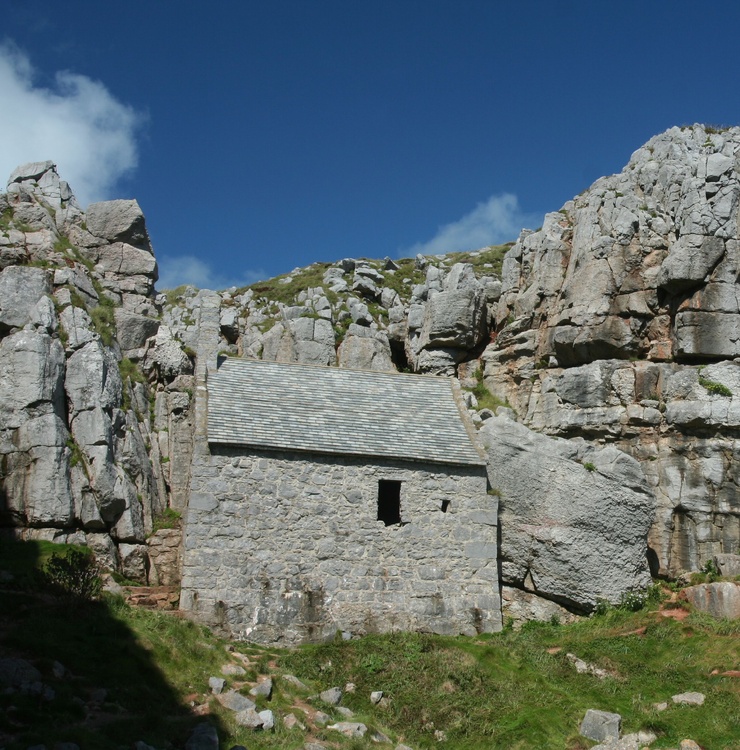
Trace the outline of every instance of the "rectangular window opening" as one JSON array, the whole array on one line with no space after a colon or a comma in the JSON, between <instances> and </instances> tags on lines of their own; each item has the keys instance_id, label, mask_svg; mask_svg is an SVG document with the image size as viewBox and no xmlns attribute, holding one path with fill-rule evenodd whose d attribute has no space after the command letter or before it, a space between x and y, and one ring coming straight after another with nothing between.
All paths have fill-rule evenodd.
<instances>
[{"instance_id":1,"label":"rectangular window opening","mask_svg":"<svg viewBox=\"0 0 740 750\"><path fill-rule=\"evenodd\" d=\"M400 508L400 498L401 482L394 480L379 480L378 491L378 511L377 520L382 521L387 526L401 523Z\"/></svg>"}]
</instances>

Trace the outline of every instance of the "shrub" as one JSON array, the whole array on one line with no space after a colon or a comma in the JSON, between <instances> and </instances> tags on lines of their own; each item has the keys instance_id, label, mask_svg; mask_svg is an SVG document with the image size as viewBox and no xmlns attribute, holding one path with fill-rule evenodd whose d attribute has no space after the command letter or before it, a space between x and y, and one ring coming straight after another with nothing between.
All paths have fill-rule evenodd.
<instances>
[{"instance_id":1,"label":"shrub","mask_svg":"<svg viewBox=\"0 0 740 750\"><path fill-rule=\"evenodd\" d=\"M67 551L66 555L55 553L51 556L42 569L41 574L44 585L53 592L67 599L74 601L88 601L96 599L101 595L102 583L99 575L100 569L91 551L85 551L73 548Z\"/></svg>"},{"instance_id":2,"label":"shrub","mask_svg":"<svg viewBox=\"0 0 740 750\"><path fill-rule=\"evenodd\" d=\"M596 467L592 462L584 462L583 465L586 470L590 472L591 472L595 471Z\"/></svg>"},{"instance_id":3,"label":"shrub","mask_svg":"<svg viewBox=\"0 0 740 750\"><path fill-rule=\"evenodd\" d=\"M703 386L709 393L726 397L732 397L732 391L726 386L724 384L707 379L700 376L699 379L699 384Z\"/></svg>"}]
</instances>

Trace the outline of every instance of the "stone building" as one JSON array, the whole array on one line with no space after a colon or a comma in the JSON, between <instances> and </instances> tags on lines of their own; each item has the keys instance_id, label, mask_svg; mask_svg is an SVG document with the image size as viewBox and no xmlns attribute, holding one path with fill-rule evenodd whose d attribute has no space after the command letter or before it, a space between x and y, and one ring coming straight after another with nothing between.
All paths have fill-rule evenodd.
<instances>
[{"instance_id":1,"label":"stone building","mask_svg":"<svg viewBox=\"0 0 740 750\"><path fill-rule=\"evenodd\" d=\"M181 607L199 619L235 637L266 643L295 643L328 638L338 631L355 634L399 630L424 630L447 635L497 631L502 626L497 566L497 499L489 495L485 466L455 380L228 358L207 373L200 398L207 399L207 419L199 421L200 441L197 434L185 535Z\"/></svg>"}]
</instances>

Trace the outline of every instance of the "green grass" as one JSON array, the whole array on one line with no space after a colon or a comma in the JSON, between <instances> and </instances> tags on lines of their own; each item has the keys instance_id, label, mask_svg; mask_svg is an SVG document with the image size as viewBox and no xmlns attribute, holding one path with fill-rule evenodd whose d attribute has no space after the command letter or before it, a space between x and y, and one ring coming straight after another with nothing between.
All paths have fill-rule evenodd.
<instances>
[{"instance_id":1,"label":"green grass","mask_svg":"<svg viewBox=\"0 0 740 750\"><path fill-rule=\"evenodd\" d=\"M486 408L495 412L496 408L503 407L511 408L508 402L499 398L491 393L485 383L482 371L478 367L473 374L476 379L476 385L472 388L472 392L478 403L478 410Z\"/></svg>"},{"instance_id":2,"label":"green grass","mask_svg":"<svg viewBox=\"0 0 740 750\"><path fill-rule=\"evenodd\" d=\"M290 274L285 274L266 281L262 281L238 290L235 295L241 294L249 288L253 291L256 299L262 299L275 302L281 302L287 305L294 304L297 296L300 292L310 287L324 287L323 280L324 273L331 264L318 262ZM289 277L290 281L284 282Z\"/></svg>"},{"instance_id":3,"label":"green grass","mask_svg":"<svg viewBox=\"0 0 740 750\"><path fill-rule=\"evenodd\" d=\"M168 289L164 291L165 297L166 295L167 304L171 307L177 306L179 303L179 299L185 292L189 285L181 285L177 287L172 289Z\"/></svg>"},{"instance_id":4,"label":"green grass","mask_svg":"<svg viewBox=\"0 0 740 750\"><path fill-rule=\"evenodd\" d=\"M491 246L479 254L475 255L469 252L449 253L448 256L455 263L468 263L472 264L477 275L494 275L500 277L503 263L503 258L514 243L512 242L501 245ZM490 268L484 267L490 264Z\"/></svg>"},{"instance_id":5,"label":"green grass","mask_svg":"<svg viewBox=\"0 0 740 750\"><path fill-rule=\"evenodd\" d=\"M89 313L92 320L95 331L100 335L101 339L106 346L111 346L116 333L114 309L115 305L113 301L104 294L99 294L99 301L98 305L91 309Z\"/></svg>"},{"instance_id":6,"label":"green grass","mask_svg":"<svg viewBox=\"0 0 740 750\"><path fill-rule=\"evenodd\" d=\"M179 528L182 517L180 512L172 508L166 508L160 516L156 517L153 521L152 530L152 534L160 530ZM166 457L161 460L163 464L166 458L167 462L170 460Z\"/></svg>"},{"instance_id":7,"label":"green grass","mask_svg":"<svg viewBox=\"0 0 740 750\"><path fill-rule=\"evenodd\" d=\"M171 614L132 608L116 597L70 609L34 591L32 577L21 580L22 574L38 568L59 546L48 543L0 543L0 568L19 576L17 584L0 588L0 653L31 659L58 696L51 703L0 691L0 733L13 731L14 738L2 741L7 750L22 750L34 744L64 741L102 750L130 747L140 739L156 747L182 747L192 728L205 719L193 714L189 703L208 704L224 749L240 742L253 750L267 748L298 750L308 738L301 730L286 731L279 718L290 712L306 721L296 702L329 687L353 682L357 688L342 699L358 720L420 750L437 746L465 750L584 750L594 744L578 736L578 725L589 707L621 713L625 733L649 728L660 736L651 748L677 747L682 738L694 739L706 750L739 750L737 728L740 724L740 681L713 673L738 668L740 623L693 614L680 622L646 610L631 612L627 606L568 625L530 623L520 630L470 638L398 633L282 650L237 643L236 650L250 658L245 678L227 678L227 686L246 691L259 674L272 673L275 678L273 699L259 699L258 708L271 708L279 719L274 733L253 733L235 725L234 716L209 696L208 677L220 674L221 664L234 660L225 643L205 629ZM659 714L652 705L689 690L703 692L707 699L702 707L674 706ZM83 703L97 687L109 691L97 724L85 726ZM329 730L318 730L310 737L341 749L375 747L371 740L351 741ZM605 680L578 674L565 656L569 652L613 674ZM280 677L290 672L308 684L308 691L299 691ZM372 706L368 695L375 690L384 690L388 705ZM73 677L55 678L52 669L54 661L62 662ZM436 742L434 729L447 733L447 743ZM336 710L312 702L338 720Z\"/></svg>"},{"instance_id":8,"label":"green grass","mask_svg":"<svg viewBox=\"0 0 740 750\"><path fill-rule=\"evenodd\" d=\"M475 749L585 748L591 745L578 736L577 728L588 707L621 713L625 732L650 729L661 735L653 747L676 747L681 739L692 738L708 749L738 748L737 727L740 720L740 690L735 679L709 676L712 669L729 670L737 664L740 623L724 624L693 616L681 624L652 613L613 612L568 626L531 624L520 630L476 638L447 638L421 634L369 636L361 640L299 649L281 660L299 676L327 685L354 682L358 689L344 702L359 713L370 711L368 696L371 690L382 690L392 699L388 710L377 712L385 726L402 734L413 747L430 748L436 745L430 725L447 732L450 747ZM701 708L671 706L664 714L656 712L652 704L689 689L706 693L707 701ZM571 652L616 674L605 680L577 673L564 654ZM645 634L629 634L644 626Z\"/></svg>"},{"instance_id":9,"label":"green grass","mask_svg":"<svg viewBox=\"0 0 740 750\"><path fill-rule=\"evenodd\" d=\"M146 379L138 364L127 358L123 358L119 363L119 372L123 381L130 380L133 382L146 383Z\"/></svg>"},{"instance_id":10,"label":"green grass","mask_svg":"<svg viewBox=\"0 0 740 750\"><path fill-rule=\"evenodd\" d=\"M10 229L12 224L13 216L13 211L9 206L0 215L0 230L6 231Z\"/></svg>"},{"instance_id":11,"label":"green grass","mask_svg":"<svg viewBox=\"0 0 740 750\"><path fill-rule=\"evenodd\" d=\"M77 253L77 250L67 237L62 235L57 238L54 243L54 251L67 254L71 252L73 254Z\"/></svg>"}]
</instances>

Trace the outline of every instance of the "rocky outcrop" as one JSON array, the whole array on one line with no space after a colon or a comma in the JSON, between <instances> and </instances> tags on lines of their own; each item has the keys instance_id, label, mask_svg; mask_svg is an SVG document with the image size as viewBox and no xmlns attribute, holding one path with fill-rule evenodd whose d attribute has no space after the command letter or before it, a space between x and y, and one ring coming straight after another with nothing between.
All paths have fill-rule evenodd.
<instances>
[{"instance_id":1,"label":"rocky outcrop","mask_svg":"<svg viewBox=\"0 0 740 750\"><path fill-rule=\"evenodd\" d=\"M501 297L495 312L497 333L484 355L486 385L501 399L509 402L525 425L551 435L611 443L638 459L656 496L655 520L648 536L652 572L670 574L698 568L715 554L735 551L740 541L740 509L736 479L738 387L737 343L740 315L736 297L740 241L737 224L740 189L737 155L740 151L740 129L714 130L696 126L670 129L635 152L622 173L601 179L556 213L548 214L541 231L524 233L503 261Z\"/></svg>"},{"instance_id":2,"label":"rocky outcrop","mask_svg":"<svg viewBox=\"0 0 740 750\"><path fill-rule=\"evenodd\" d=\"M558 614L556 602L587 610L597 595L613 600L645 580L645 558L652 573L675 575L737 550L740 543L740 306L738 302L740 177L740 129L717 130L696 126L668 130L635 152L623 172L599 180L511 246L394 261L347 259L310 266L246 288L212 292L185 287L156 294L157 266L141 209L135 201L108 201L82 210L50 161L23 165L14 172L0 201L0 509L2 523L31 536L88 542L107 560L120 564L122 544L141 549L156 517L168 506L181 512L187 507L193 450L195 373L218 354L352 368L457 375L468 390L464 398L491 445L491 484L502 491L503 517L513 524L502 529L507 597L516 611ZM617 528L619 573L610 580L598 555L609 548L608 525ZM538 531L542 517L555 520L575 541L555 544ZM581 570L564 552L582 547L589 562ZM491 418L502 404L519 424ZM560 478L555 486L543 479L544 466ZM582 593L563 585L572 576ZM585 580L589 566L599 583ZM497 452L509 457L496 466Z\"/></svg>"},{"instance_id":3,"label":"rocky outcrop","mask_svg":"<svg viewBox=\"0 0 740 750\"><path fill-rule=\"evenodd\" d=\"M166 429L187 420L189 401L187 375L193 364L173 335L160 335L160 307L154 297L157 269L142 213L136 201L113 201L94 204L83 214L67 184L60 180L52 162L39 162L16 169L0 201L0 524L17 536L89 544L103 564L145 581L149 565L144 541L155 520L173 500L164 470L165 457L172 453ZM173 439L184 456L193 434L184 438L175 427ZM176 501L184 505L182 484L189 474L174 481ZM166 399L168 413L156 422L156 401Z\"/></svg>"}]
</instances>

